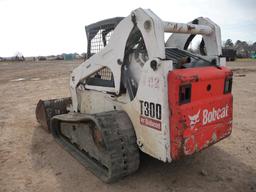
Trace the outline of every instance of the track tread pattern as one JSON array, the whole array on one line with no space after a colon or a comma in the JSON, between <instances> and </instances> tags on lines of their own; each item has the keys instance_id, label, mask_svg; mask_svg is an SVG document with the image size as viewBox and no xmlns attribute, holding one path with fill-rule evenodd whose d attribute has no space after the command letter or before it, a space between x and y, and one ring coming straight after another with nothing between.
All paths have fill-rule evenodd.
<instances>
[{"instance_id":1,"label":"track tread pattern","mask_svg":"<svg viewBox=\"0 0 256 192\"><path fill-rule=\"evenodd\" d=\"M138 169L140 157L139 156L139 151L136 142L136 138L132 124L127 114L123 111L109 111L92 115L77 113L65 114L56 116L52 118L51 125L52 133L57 142L61 144L68 151L81 163L86 167L87 167L98 177L103 181L108 183L113 182L134 172ZM93 121L97 126L102 133L105 146L102 157L107 158L107 167L105 164L104 166L100 165L101 160L99 159L96 160L90 157L90 154L83 152L69 142L61 135L60 128L60 122L64 122L86 122Z\"/></svg>"}]
</instances>

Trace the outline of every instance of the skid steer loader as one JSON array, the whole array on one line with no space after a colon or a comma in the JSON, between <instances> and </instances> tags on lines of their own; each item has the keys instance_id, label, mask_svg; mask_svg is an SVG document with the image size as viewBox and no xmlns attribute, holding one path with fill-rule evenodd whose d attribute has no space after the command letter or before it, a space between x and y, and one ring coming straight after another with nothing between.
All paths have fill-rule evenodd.
<instances>
[{"instance_id":1,"label":"skid steer loader","mask_svg":"<svg viewBox=\"0 0 256 192\"><path fill-rule=\"evenodd\" d=\"M37 119L69 153L98 177L105 182L115 181L134 172L138 169L140 160L139 150L164 162L171 162L185 156L191 155L225 138L231 134L232 126L232 72L225 67L225 58L221 58L221 36L219 26L207 18L200 17L186 24L163 21L150 10L138 8L125 18L118 17L98 22L85 27L88 41L87 60L72 71L70 78L70 87L71 97L38 102L36 113ZM202 40L200 44L199 54L194 54L188 50L190 44L195 35L202 35ZM166 42L164 33L172 33Z\"/></svg>"}]
</instances>

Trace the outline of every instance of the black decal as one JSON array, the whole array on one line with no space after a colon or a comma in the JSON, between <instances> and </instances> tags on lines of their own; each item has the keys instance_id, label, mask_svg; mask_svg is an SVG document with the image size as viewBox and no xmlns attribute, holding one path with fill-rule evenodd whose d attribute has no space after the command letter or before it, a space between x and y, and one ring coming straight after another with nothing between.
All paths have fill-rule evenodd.
<instances>
[{"instance_id":1,"label":"black decal","mask_svg":"<svg viewBox=\"0 0 256 192\"><path fill-rule=\"evenodd\" d=\"M145 109L144 114L145 116L149 116L149 103L145 101L144 104Z\"/></svg>"},{"instance_id":2,"label":"black decal","mask_svg":"<svg viewBox=\"0 0 256 192\"><path fill-rule=\"evenodd\" d=\"M160 120L161 120L161 105L160 104L156 104L156 118Z\"/></svg>"},{"instance_id":3,"label":"black decal","mask_svg":"<svg viewBox=\"0 0 256 192\"><path fill-rule=\"evenodd\" d=\"M153 118L155 117L155 104L154 103L150 103L150 117Z\"/></svg>"},{"instance_id":4,"label":"black decal","mask_svg":"<svg viewBox=\"0 0 256 192\"><path fill-rule=\"evenodd\" d=\"M143 115L143 101L142 100L138 101L140 102L141 111L141 115Z\"/></svg>"},{"instance_id":5,"label":"black decal","mask_svg":"<svg viewBox=\"0 0 256 192\"><path fill-rule=\"evenodd\" d=\"M140 111L141 115L142 115L156 119L161 120L162 116L161 111L161 106L160 104L156 104L152 102L150 102L150 103L146 101L141 100L139 101L140 103L140 109L141 107Z\"/></svg>"}]
</instances>

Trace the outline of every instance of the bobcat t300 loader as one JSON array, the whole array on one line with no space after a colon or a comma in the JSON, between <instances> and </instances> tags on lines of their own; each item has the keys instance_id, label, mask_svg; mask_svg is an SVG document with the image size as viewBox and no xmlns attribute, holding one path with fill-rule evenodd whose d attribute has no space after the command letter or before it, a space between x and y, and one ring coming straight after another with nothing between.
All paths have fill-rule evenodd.
<instances>
[{"instance_id":1,"label":"bobcat t300 loader","mask_svg":"<svg viewBox=\"0 0 256 192\"><path fill-rule=\"evenodd\" d=\"M139 155L141 151L164 162L171 162L200 151L230 135L232 128L232 72L225 65L225 59L220 57L221 53L221 36L219 26L207 18L200 17L186 24L163 21L150 10L140 8L131 12L129 16L122 18L118 17L102 21L86 26L86 33L88 41L87 60L73 70L70 76L70 98L56 99L45 101L39 101L36 111L37 120L51 132L56 141L60 144L80 162L104 182L111 182L135 172L138 168L140 160ZM197 35L201 35L202 39L199 50L201 54L194 54L188 50L190 42ZM166 42L164 37L165 33L172 33Z\"/></svg>"}]
</instances>

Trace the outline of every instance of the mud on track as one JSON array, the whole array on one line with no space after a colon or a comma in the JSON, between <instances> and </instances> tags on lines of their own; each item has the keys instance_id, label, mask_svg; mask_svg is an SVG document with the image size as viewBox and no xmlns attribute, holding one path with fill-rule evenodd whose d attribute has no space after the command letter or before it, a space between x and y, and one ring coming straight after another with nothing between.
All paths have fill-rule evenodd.
<instances>
[{"instance_id":1,"label":"mud on track","mask_svg":"<svg viewBox=\"0 0 256 192\"><path fill-rule=\"evenodd\" d=\"M96 192L103 191L120 191L124 192L133 191L161 192L166 191L193 191L197 192L204 191L210 192L221 191L256 191L256 83L256 62L232 62L227 64L234 70L233 88L234 100L234 113L233 132L230 137L194 156L169 164L165 164L146 155L142 156L140 169L134 174L112 185L104 184L53 141L52 137L38 126L34 113L37 101L41 98L46 99L63 97L69 95L69 72L82 61L67 62L61 61L42 61L40 62L0 62L0 192L15 191L19 192L26 191L92 191Z\"/></svg>"}]
</instances>

